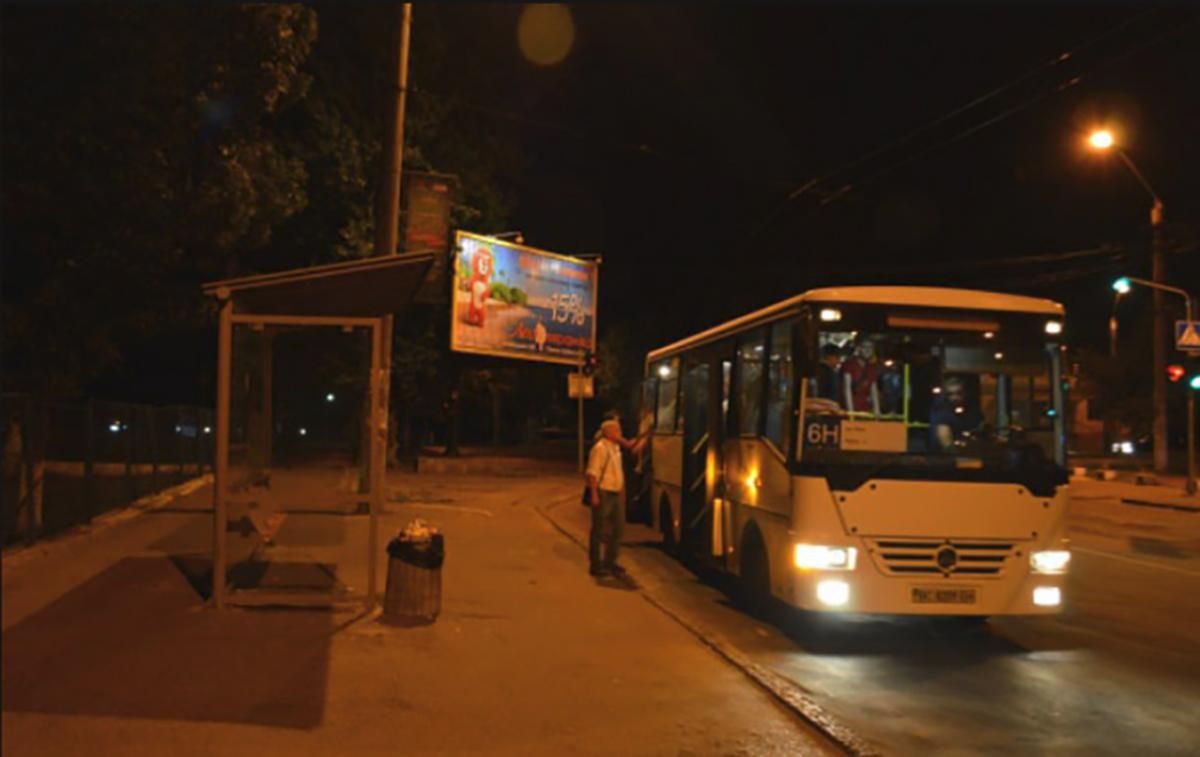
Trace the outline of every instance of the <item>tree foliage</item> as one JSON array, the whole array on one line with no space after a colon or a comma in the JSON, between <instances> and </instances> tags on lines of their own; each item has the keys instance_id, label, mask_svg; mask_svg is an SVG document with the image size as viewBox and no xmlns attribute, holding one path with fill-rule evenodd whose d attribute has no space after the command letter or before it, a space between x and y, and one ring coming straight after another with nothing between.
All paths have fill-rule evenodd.
<instances>
[{"instance_id":1,"label":"tree foliage","mask_svg":"<svg viewBox=\"0 0 1200 757\"><path fill-rule=\"evenodd\" d=\"M6 9L4 38L5 298L6 381L15 375L28 387L66 394L120 361L122 347L164 327L197 320L203 313L198 283L239 271L240 259L269 244L276 228L306 205L306 166L274 138L274 124L293 103L305 96L310 78L301 70L317 33L315 13L301 6L95 6Z\"/></svg>"},{"instance_id":2,"label":"tree foliage","mask_svg":"<svg viewBox=\"0 0 1200 757\"><path fill-rule=\"evenodd\" d=\"M135 369L122 363L134 346L212 323L212 310L198 292L202 282L245 273L282 269L373 254L375 204L382 173L382 140L388 139L395 5L141 5L5 7L3 32L4 290L5 386L75 395L95 378ZM462 187L452 222L463 228L492 231L504 226L511 200L501 187L501 177L515 167L518 158L491 126L458 107L482 85L466 64L449 54L454 14L421 7L415 17L412 57L413 94L408 103L406 168L457 173ZM400 395L409 396L441 363L429 341L440 315L420 311L414 333L401 332Z\"/></svg>"}]
</instances>

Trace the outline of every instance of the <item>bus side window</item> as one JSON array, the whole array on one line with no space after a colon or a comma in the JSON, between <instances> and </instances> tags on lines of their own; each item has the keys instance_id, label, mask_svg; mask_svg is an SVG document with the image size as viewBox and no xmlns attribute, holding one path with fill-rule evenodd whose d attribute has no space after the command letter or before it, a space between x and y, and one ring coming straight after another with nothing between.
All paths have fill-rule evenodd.
<instances>
[{"instance_id":1,"label":"bus side window","mask_svg":"<svg viewBox=\"0 0 1200 757\"><path fill-rule=\"evenodd\" d=\"M678 395L679 378L678 373L678 359L665 361L654 367L654 375L658 378L657 401L657 410L655 426L655 431L669 433L676 431L676 407Z\"/></svg>"},{"instance_id":2,"label":"bus side window","mask_svg":"<svg viewBox=\"0 0 1200 757\"><path fill-rule=\"evenodd\" d=\"M762 329L749 333L740 343L737 354L736 381L738 434L742 436L755 436L759 435L763 389L764 335Z\"/></svg>"},{"instance_id":3,"label":"bus side window","mask_svg":"<svg viewBox=\"0 0 1200 757\"><path fill-rule=\"evenodd\" d=\"M771 326L767 368L767 390L765 436L773 442L779 450L786 454L786 432L793 382L792 343L792 329L793 321L776 322Z\"/></svg>"}]
</instances>

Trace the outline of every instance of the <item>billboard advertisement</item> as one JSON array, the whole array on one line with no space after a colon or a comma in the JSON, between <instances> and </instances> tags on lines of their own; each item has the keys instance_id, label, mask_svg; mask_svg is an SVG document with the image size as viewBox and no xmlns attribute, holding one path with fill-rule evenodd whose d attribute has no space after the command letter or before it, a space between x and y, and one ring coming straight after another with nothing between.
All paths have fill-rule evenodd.
<instances>
[{"instance_id":1,"label":"billboard advertisement","mask_svg":"<svg viewBox=\"0 0 1200 757\"><path fill-rule=\"evenodd\" d=\"M455 351L575 365L595 345L595 309L598 273L597 264L459 230L456 234L455 246L453 299L451 310L451 348Z\"/></svg>"}]
</instances>

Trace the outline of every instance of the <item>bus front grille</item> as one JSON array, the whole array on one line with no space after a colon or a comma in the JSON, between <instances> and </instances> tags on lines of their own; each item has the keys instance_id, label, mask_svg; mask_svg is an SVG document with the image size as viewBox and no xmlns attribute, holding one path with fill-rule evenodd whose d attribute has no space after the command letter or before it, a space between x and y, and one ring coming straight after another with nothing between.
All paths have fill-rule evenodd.
<instances>
[{"instance_id":1,"label":"bus front grille","mask_svg":"<svg viewBox=\"0 0 1200 757\"><path fill-rule=\"evenodd\" d=\"M1016 545L1011 542L904 539L879 539L870 541L870 553L875 562L886 574L899 576L922 575L933 575L975 577L998 577L1003 574L1006 565L1014 553Z\"/></svg>"}]
</instances>

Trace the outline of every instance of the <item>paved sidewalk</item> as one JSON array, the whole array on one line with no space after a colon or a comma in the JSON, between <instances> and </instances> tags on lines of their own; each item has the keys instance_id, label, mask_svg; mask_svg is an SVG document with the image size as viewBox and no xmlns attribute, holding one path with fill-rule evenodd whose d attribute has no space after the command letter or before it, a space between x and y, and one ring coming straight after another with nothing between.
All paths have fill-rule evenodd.
<instances>
[{"instance_id":1,"label":"paved sidewalk","mask_svg":"<svg viewBox=\"0 0 1200 757\"><path fill-rule=\"evenodd\" d=\"M536 512L535 506L575 498L578 477L501 478L398 475L389 481L397 492L383 521L385 536L417 515L442 527L447 543L442 617L430 627L400 629L348 613L290 610L209 610L203 605L211 513L204 511L207 487L168 508L111 528L72 554L26 562L3 576L5 611L3 645L3 752L12 755L409 754L829 754L827 743L638 593L588 578L584 553ZM366 566L353 563L367 526L363 516L290 517L277 536L281 553L293 561L321 548L339 556L338 575L360 576Z\"/></svg>"},{"instance_id":2,"label":"paved sidewalk","mask_svg":"<svg viewBox=\"0 0 1200 757\"><path fill-rule=\"evenodd\" d=\"M1071 484L1089 490L1091 494L1100 493L1125 501L1134 506L1159 507L1189 512L1200 512L1200 494L1188 495L1185 490L1186 477L1148 472L1095 468L1085 468L1086 475L1072 475Z\"/></svg>"},{"instance_id":3,"label":"paved sidewalk","mask_svg":"<svg viewBox=\"0 0 1200 757\"><path fill-rule=\"evenodd\" d=\"M1200 498L1189 498L1164 487L1138 485L1121 481L1099 481L1077 478L1072 481L1068 528L1075 549L1095 549L1118 555L1125 555L1173 570L1179 570L1200 575Z\"/></svg>"}]
</instances>

